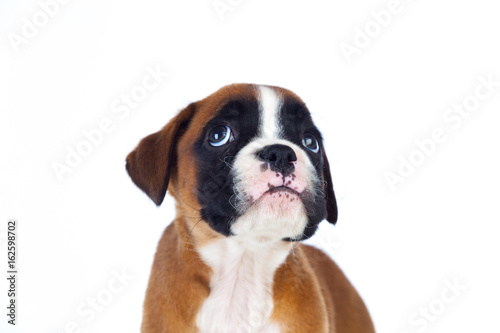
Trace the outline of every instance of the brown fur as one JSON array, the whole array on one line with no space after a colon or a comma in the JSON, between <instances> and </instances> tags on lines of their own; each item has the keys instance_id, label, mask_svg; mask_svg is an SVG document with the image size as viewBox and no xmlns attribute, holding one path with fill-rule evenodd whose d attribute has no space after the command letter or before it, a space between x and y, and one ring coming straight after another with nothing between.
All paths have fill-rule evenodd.
<instances>
[{"instance_id":1,"label":"brown fur","mask_svg":"<svg viewBox=\"0 0 500 333\"><path fill-rule=\"evenodd\" d=\"M158 245L145 298L142 328L142 333L196 333L196 317L203 302L209 295L211 270L201 259L196 249L224 236L211 229L201 218L199 212L200 207L193 190L196 186L196 170L201 161L195 161L192 148L206 122L213 116L213 112L230 97L238 96L255 97L256 91L248 85L232 85L223 88L216 93L198 102L190 104L160 131L145 138L127 158L127 169L134 182L158 204L162 202L167 188L176 200L177 217L173 223L167 227ZM322 251L299 243L275 273L273 289L274 308L271 319L280 324L282 332L315 333L325 332L336 333L374 333L374 328L367 310L362 300L339 268Z\"/></svg>"}]
</instances>

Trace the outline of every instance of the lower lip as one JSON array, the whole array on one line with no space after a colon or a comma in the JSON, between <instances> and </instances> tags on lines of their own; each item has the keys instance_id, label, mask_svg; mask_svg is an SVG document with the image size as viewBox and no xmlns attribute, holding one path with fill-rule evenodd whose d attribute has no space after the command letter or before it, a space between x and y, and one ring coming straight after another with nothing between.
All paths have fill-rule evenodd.
<instances>
[{"instance_id":1,"label":"lower lip","mask_svg":"<svg viewBox=\"0 0 500 333\"><path fill-rule=\"evenodd\" d=\"M281 186L283 187L276 187L271 189L264 193L266 194L283 193L292 194L298 196L300 196L299 193L292 189L287 187Z\"/></svg>"},{"instance_id":2,"label":"lower lip","mask_svg":"<svg viewBox=\"0 0 500 333\"><path fill-rule=\"evenodd\" d=\"M269 190L262 195L262 198L266 198L266 197L272 200L286 200L295 201L296 199L298 202L301 198L299 193L289 188L283 187L278 187Z\"/></svg>"}]
</instances>

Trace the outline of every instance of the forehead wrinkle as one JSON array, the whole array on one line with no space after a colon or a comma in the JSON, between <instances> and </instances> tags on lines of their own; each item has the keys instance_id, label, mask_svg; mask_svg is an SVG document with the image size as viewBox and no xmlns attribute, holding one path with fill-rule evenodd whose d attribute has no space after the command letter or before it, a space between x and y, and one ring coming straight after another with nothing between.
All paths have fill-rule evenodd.
<instances>
[{"instance_id":1,"label":"forehead wrinkle","mask_svg":"<svg viewBox=\"0 0 500 333\"><path fill-rule=\"evenodd\" d=\"M259 101L260 120L260 124L259 133L261 138L274 139L280 138L282 134L282 129L279 122L278 117L279 111L281 107L282 103L282 99L281 95L277 93L274 89L264 86L258 86L259 94Z\"/></svg>"}]
</instances>

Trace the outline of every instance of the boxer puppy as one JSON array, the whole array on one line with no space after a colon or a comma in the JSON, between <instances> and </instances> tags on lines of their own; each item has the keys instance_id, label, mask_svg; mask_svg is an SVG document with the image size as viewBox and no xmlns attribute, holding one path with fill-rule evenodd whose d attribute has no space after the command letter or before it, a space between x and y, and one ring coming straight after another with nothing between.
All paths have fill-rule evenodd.
<instances>
[{"instance_id":1,"label":"boxer puppy","mask_svg":"<svg viewBox=\"0 0 500 333\"><path fill-rule=\"evenodd\" d=\"M364 303L337 265L318 249L298 243L312 236L323 218L334 225L337 219L337 207L328 162L320 133L303 101L293 93L283 88L248 84L234 84L225 87L204 99L189 105L159 131L144 138L126 160L126 168L134 183L159 206L168 190L176 202L177 215L174 222L167 227L158 245L144 303L142 332L169 333L207 332L220 333L257 332L372 333L374 328Z\"/></svg>"}]
</instances>

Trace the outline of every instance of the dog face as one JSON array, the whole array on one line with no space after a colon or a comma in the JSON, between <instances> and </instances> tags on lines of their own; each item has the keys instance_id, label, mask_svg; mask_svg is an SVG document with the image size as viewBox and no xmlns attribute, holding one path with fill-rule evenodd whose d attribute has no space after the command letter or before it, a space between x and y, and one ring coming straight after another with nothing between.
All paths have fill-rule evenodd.
<instances>
[{"instance_id":1,"label":"dog face","mask_svg":"<svg viewBox=\"0 0 500 333\"><path fill-rule=\"evenodd\" d=\"M127 169L133 181L153 199L157 205L161 204L167 188L176 199L185 216L200 219L220 235L245 239L258 242L281 240L291 241L307 239L314 234L320 221L325 218L335 224L337 217L337 208L329 168L320 133L314 124L304 103L292 92L278 87L237 84L224 87L212 95L187 107L160 131L145 138L127 158Z\"/></svg>"}]
</instances>

